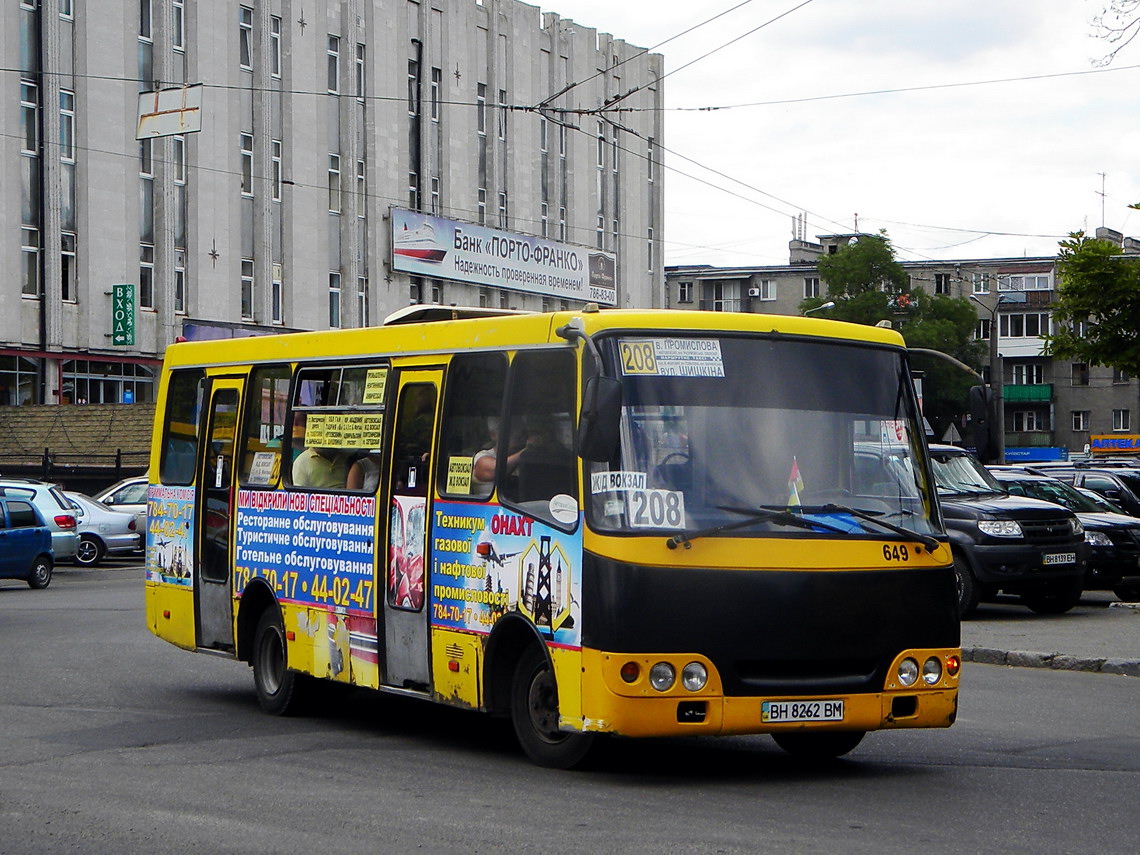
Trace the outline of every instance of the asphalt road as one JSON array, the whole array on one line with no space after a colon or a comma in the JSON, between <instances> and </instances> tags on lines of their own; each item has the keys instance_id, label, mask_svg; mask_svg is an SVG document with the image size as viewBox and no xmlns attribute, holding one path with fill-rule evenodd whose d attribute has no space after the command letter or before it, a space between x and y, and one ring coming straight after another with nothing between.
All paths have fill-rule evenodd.
<instances>
[{"instance_id":1,"label":"asphalt road","mask_svg":"<svg viewBox=\"0 0 1140 855\"><path fill-rule=\"evenodd\" d=\"M329 692L327 713L307 719L274 719L258 712L247 666L179 650L150 636L143 623L141 568L60 569L50 589L34 592L19 582L0 582L0 853L375 852L871 853L1050 852L1133 853L1136 849L1136 805L1140 803L1140 735L1136 677L966 663L958 724L949 730L871 734L849 758L813 768L796 764L765 737L616 742L585 772L559 772L535 768L522 757L504 724L476 715L363 692Z\"/></svg>"}]
</instances>

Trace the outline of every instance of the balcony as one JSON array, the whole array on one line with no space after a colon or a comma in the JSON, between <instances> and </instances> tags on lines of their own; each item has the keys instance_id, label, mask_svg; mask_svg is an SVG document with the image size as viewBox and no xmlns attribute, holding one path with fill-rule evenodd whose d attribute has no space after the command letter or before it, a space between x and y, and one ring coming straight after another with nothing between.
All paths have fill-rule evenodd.
<instances>
[{"instance_id":1,"label":"balcony","mask_svg":"<svg viewBox=\"0 0 1140 855\"><path fill-rule=\"evenodd\" d=\"M1054 435L1052 431L1033 432L1005 433L1005 448L1027 448L1050 447L1054 446Z\"/></svg>"},{"instance_id":2,"label":"balcony","mask_svg":"<svg viewBox=\"0 0 1140 855\"><path fill-rule=\"evenodd\" d=\"M1053 384L1034 384L1030 385L1003 385L1003 397L1007 403L1048 403L1052 400L1053 392Z\"/></svg>"}]
</instances>

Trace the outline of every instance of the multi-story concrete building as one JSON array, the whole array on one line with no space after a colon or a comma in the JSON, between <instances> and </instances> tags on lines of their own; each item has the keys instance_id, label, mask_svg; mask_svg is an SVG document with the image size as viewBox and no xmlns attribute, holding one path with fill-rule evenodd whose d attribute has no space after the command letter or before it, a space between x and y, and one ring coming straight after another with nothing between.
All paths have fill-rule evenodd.
<instances>
[{"instance_id":1,"label":"multi-story concrete building","mask_svg":"<svg viewBox=\"0 0 1140 855\"><path fill-rule=\"evenodd\" d=\"M1085 452L1098 436L1118 438L1120 445L1140 449L1140 385L1137 380L1110 368L1044 357L1042 336L1052 331L1051 309L1056 287L1056 257L901 262L915 288L921 287L926 293L971 299L978 310L977 338L988 342L995 322L997 327L997 348L1002 368L1006 456L1010 461L1048 458ZM821 255L835 252L852 239L877 235L820 235L814 243L798 234L789 244L790 258L788 265L747 267L677 266L666 269L666 305L676 308L796 314L804 299L827 296L826 283L821 283L816 264ZM1122 246L1126 254L1140 254L1140 241L1102 227L1096 235Z\"/></svg>"},{"instance_id":2,"label":"multi-story concrete building","mask_svg":"<svg viewBox=\"0 0 1140 855\"><path fill-rule=\"evenodd\" d=\"M517 0L252 0L206 3L199 0L12 0L0 9L0 206L0 404L149 401L156 362L176 337L214 337L373 324L410 301L542 309L593 301L624 306L662 305L661 224L662 57ZM619 115L594 112L605 104L639 108ZM186 122L184 133L170 133L170 117ZM133 296L134 312L114 315Z\"/></svg>"}]
</instances>

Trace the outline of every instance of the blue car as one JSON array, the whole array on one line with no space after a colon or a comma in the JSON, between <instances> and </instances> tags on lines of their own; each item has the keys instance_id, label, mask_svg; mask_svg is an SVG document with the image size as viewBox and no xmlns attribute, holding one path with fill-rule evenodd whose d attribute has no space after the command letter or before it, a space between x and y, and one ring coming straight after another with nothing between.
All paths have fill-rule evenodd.
<instances>
[{"instance_id":1,"label":"blue car","mask_svg":"<svg viewBox=\"0 0 1140 855\"><path fill-rule=\"evenodd\" d=\"M28 500L12 497L0 497L0 578L24 579L32 589L46 588L50 584L53 567L52 538L51 530L36 507Z\"/></svg>"}]
</instances>

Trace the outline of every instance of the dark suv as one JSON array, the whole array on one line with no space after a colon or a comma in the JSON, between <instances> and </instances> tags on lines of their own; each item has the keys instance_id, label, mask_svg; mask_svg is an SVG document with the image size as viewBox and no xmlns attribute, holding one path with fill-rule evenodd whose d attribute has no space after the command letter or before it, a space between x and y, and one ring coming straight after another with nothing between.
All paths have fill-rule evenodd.
<instances>
[{"instance_id":1,"label":"dark suv","mask_svg":"<svg viewBox=\"0 0 1140 855\"><path fill-rule=\"evenodd\" d=\"M1073 513L1057 505L1021 496L1011 496L976 459L960 448L933 444L929 451L943 518L952 548L959 591L959 614L969 617L981 599L991 599L1001 592L1016 595L1034 612L1058 615L1069 610L1080 600L1087 558L1083 526Z\"/></svg>"},{"instance_id":2,"label":"dark suv","mask_svg":"<svg viewBox=\"0 0 1140 855\"><path fill-rule=\"evenodd\" d=\"M1140 517L1140 470L1124 467L1048 466L1028 467L1038 473L1059 479L1075 486L1092 490L1108 499L1130 515Z\"/></svg>"},{"instance_id":3,"label":"dark suv","mask_svg":"<svg viewBox=\"0 0 1140 855\"><path fill-rule=\"evenodd\" d=\"M989 467L997 481L1011 494L1026 496L1056 503L1074 512L1085 528L1085 539L1089 546L1088 561L1084 585L1086 590L1113 590L1120 599L1129 602L1140 600L1140 519L1119 513L1107 512L1092 499L1070 484L1058 479L1011 467Z\"/></svg>"}]
</instances>

